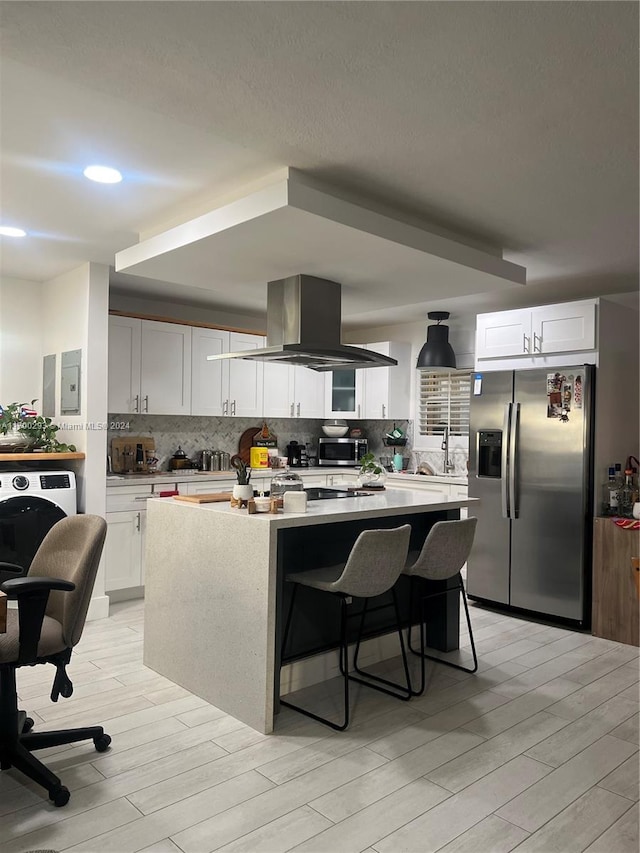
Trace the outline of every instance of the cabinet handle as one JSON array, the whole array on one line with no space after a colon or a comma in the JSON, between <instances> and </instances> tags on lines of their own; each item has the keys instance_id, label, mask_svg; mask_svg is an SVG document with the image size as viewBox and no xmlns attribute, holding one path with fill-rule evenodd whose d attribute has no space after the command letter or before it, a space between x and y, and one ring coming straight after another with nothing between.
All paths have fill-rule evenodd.
<instances>
[{"instance_id":1,"label":"cabinet handle","mask_svg":"<svg viewBox=\"0 0 640 853\"><path fill-rule=\"evenodd\" d=\"M533 336L533 348L534 352L542 353L542 336L538 336L534 331ZM536 346L536 341L540 342L538 346Z\"/></svg>"},{"instance_id":2,"label":"cabinet handle","mask_svg":"<svg viewBox=\"0 0 640 853\"><path fill-rule=\"evenodd\" d=\"M294 405L296 405L292 402L290 405L290 417L294 417Z\"/></svg>"},{"instance_id":3,"label":"cabinet handle","mask_svg":"<svg viewBox=\"0 0 640 853\"><path fill-rule=\"evenodd\" d=\"M523 334L523 352L528 353L532 352L531 351L530 346L530 337L526 336L526 334Z\"/></svg>"},{"instance_id":4,"label":"cabinet handle","mask_svg":"<svg viewBox=\"0 0 640 853\"><path fill-rule=\"evenodd\" d=\"M236 412L236 402L234 399L231 404L231 415L234 416L235 416Z\"/></svg>"},{"instance_id":5,"label":"cabinet handle","mask_svg":"<svg viewBox=\"0 0 640 853\"><path fill-rule=\"evenodd\" d=\"M138 496L134 497L134 501L147 501L150 497L151 499L152 495L147 495L143 496Z\"/></svg>"},{"instance_id":6,"label":"cabinet handle","mask_svg":"<svg viewBox=\"0 0 640 853\"><path fill-rule=\"evenodd\" d=\"M141 516L139 511L137 514L136 512L136 530L138 533L141 529Z\"/></svg>"},{"instance_id":7,"label":"cabinet handle","mask_svg":"<svg viewBox=\"0 0 640 853\"><path fill-rule=\"evenodd\" d=\"M357 407L357 417L360 418L360 404L358 404Z\"/></svg>"},{"instance_id":8,"label":"cabinet handle","mask_svg":"<svg viewBox=\"0 0 640 853\"><path fill-rule=\"evenodd\" d=\"M385 419L386 417L386 409L385 404L382 404L382 418Z\"/></svg>"},{"instance_id":9,"label":"cabinet handle","mask_svg":"<svg viewBox=\"0 0 640 853\"><path fill-rule=\"evenodd\" d=\"M149 398L147 394L143 399L144 403L144 410L142 410L146 413L148 413L149 409Z\"/></svg>"},{"instance_id":10,"label":"cabinet handle","mask_svg":"<svg viewBox=\"0 0 640 853\"><path fill-rule=\"evenodd\" d=\"M136 414L140 412L140 396L135 394L134 399L134 403L133 410Z\"/></svg>"},{"instance_id":11,"label":"cabinet handle","mask_svg":"<svg viewBox=\"0 0 640 853\"><path fill-rule=\"evenodd\" d=\"M297 404L297 411L296 413L297 417L300 417L301 411L301 405L299 401Z\"/></svg>"}]
</instances>

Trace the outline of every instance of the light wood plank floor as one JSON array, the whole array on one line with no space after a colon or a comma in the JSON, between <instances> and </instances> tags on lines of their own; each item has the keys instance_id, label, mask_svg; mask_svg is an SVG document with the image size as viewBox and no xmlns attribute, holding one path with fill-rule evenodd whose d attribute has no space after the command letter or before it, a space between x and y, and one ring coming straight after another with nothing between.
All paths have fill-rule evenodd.
<instances>
[{"instance_id":1,"label":"light wood plank floor","mask_svg":"<svg viewBox=\"0 0 640 853\"><path fill-rule=\"evenodd\" d=\"M0 774L0 850L4 853L50 848L60 851L144 851L197 853L216 850L270 853L277 851L347 851L473 853L506 853L511 850L568 853L637 853L638 841L638 649L583 634L507 616L471 605L472 617L481 670L474 677L436 664L429 667L429 686L424 696L404 704L368 689L356 690L352 727L340 734L284 708L273 736L263 736L142 665L143 605L140 601L114 605L110 619L88 624L69 671L76 687L72 699L49 702L52 667L25 668L18 673L21 704L43 729L102 723L113 738L112 749L101 756L88 744L50 749L40 753L73 793L67 808L51 807L42 791L13 770ZM337 708L340 683L330 683L302 691L296 698L328 713ZM393 675L397 660L384 668Z\"/></svg>"}]
</instances>

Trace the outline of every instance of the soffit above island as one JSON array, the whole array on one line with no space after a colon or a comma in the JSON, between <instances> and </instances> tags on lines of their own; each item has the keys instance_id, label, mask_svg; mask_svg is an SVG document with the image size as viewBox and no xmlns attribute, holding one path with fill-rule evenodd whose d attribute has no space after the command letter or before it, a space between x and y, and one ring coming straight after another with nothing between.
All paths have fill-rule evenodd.
<instances>
[{"instance_id":1,"label":"soffit above island","mask_svg":"<svg viewBox=\"0 0 640 853\"><path fill-rule=\"evenodd\" d=\"M344 197L293 169L286 169L275 181L213 208L209 212L144 239L116 255L115 271L210 291L220 306L245 310L266 309L266 282L303 272L343 283L343 316L365 317L392 307L423 304L427 300L495 291L526 284L526 268L504 260L500 248L485 250L421 226Z\"/></svg>"}]
</instances>

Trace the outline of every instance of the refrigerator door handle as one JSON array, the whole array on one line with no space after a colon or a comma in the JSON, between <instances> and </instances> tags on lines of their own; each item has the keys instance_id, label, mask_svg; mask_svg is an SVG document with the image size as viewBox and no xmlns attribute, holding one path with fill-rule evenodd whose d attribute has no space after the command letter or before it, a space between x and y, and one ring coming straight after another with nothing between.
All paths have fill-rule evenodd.
<instances>
[{"instance_id":1,"label":"refrigerator door handle","mask_svg":"<svg viewBox=\"0 0 640 853\"><path fill-rule=\"evenodd\" d=\"M510 508L509 477L510 452L509 447L512 404L507 402L504 409L504 417L502 437L501 472L501 487L502 509L502 516L507 519L511 517Z\"/></svg>"},{"instance_id":2,"label":"refrigerator door handle","mask_svg":"<svg viewBox=\"0 0 640 853\"><path fill-rule=\"evenodd\" d=\"M520 403L513 403L512 407L510 427L509 450L510 455L509 466L509 493L510 515L512 519L518 518L519 510L517 495L518 434L520 410Z\"/></svg>"}]
</instances>

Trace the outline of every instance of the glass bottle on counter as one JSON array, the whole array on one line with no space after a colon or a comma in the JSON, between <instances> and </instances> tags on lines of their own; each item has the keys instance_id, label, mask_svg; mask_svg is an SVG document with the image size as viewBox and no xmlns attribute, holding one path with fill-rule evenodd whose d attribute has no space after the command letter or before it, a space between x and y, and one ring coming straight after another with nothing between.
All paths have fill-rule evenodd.
<instances>
[{"instance_id":1,"label":"glass bottle on counter","mask_svg":"<svg viewBox=\"0 0 640 853\"><path fill-rule=\"evenodd\" d=\"M631 518L634 503L637 501L637 492L633 480L634 474L633 469L627 468L624 473L625 477L625 482L619 494L619 515Z\"/></svg>"},{"instance_id":2,"label":"glass bottle on counter","mask_svg":"<svg viewBox=\"0 0 640 853\"><path fill-rule=\"evenodd\" d=\"M615 467L611 466L608 470L608 480L603 487L602 513L606 516L616 516L619 512L619 506L620 486L616 477Z\"/></svg>"}]
</instances>

